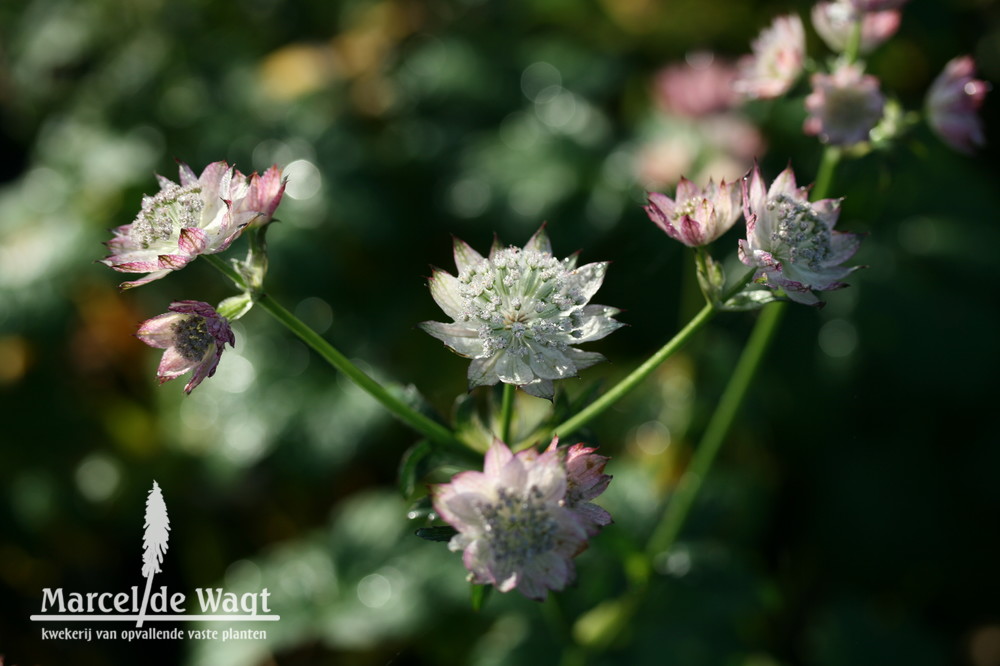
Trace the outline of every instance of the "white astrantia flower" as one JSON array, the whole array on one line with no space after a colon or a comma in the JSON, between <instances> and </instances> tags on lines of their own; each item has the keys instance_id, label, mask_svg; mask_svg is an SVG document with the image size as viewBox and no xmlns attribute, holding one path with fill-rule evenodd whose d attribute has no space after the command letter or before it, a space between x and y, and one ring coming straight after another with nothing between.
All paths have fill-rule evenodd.
<instances>
[{"instance_id":1,"label":"white astrantia flower","mask_svg":"<svg viewBox=\"0 0 1000 666\"><path fill-rule=\"evenodd\" d=\"M601 339L623 325L612 317L620 311L604 305L588 305L589 300L600 287L608 266L607 262L592 263L577 268L575 255L561 261L553 257L550 242L543 228L536 232L524 247L503 247L495 242L489 256L485 258L461 240L455 239L454 254L459 276L436 269L429 281L432 297L454 323L424 322L419 326L460 355L472 359L468 372L469 388L501 382L515 385L535 396L552 399L554 391L553 380L577 376L578 371L605 360L601 354L577 350L572 345Z\"/></svg>"},{"instance_id":2,"label":"white astrantia flower","mask_svg":"<svg viewBox=\"0 0 1000 666\"><path fill-rule=\"evenodd\" d=\"M840 212L840 200L826 199L809 202L808 188L798 187L791 167L786 168L767 189L757 164L743 182L744 213L746 220L747 239L739 241L738 256L745 265L756 267L754 282L775 289L781 289L793 301L809 305L823 305L813 292L838 289L846 286L841 280L860 267L846 267L841 264L854 255L860 244L860 235L833 230Z\"/></svg>"}]
</instances>

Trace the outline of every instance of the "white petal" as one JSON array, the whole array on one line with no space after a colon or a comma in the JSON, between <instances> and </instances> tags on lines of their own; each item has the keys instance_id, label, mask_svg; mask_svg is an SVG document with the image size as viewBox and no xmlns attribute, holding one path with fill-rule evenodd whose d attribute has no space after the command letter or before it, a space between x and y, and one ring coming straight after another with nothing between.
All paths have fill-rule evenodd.
<instances>
[{"instance_id":1,"label":"white petal","mask_svg":"<svg viewBox=\"0 0 1000 666\"><path fill-rule=\"evenodd\" d=\"M459 321L463 312L463 301L460 291L461 284L458 279L446 272L435 269L428 283L433 299L444 312L455 321Z\"/></svg>"},{"instance_id":2,"label":"white petal","mask_svg":"<svg viewBox=\"0 0 1000 666\"><path fill-rule=\"evenodd\" d=\"M483 346L477 331L460 324L454 323L447 324L438 322L429 321L417 324L423 331L440 340L459 355L469 358L477 357L483 353Z\"/></svg>"}]
</instances>

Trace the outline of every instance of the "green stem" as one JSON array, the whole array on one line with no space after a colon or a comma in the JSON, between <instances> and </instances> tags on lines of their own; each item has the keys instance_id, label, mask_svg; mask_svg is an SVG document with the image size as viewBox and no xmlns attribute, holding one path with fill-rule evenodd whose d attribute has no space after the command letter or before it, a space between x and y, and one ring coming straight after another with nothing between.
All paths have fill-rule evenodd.
<instances>
[{"instance_id":1,"label":"green stem","mask_svg":"<svg viewBox=\"0 0 1000 666\"><path fill-rule=\"evenodd\" d=\"M257 292L254 297L255 302L291 331L330 364L377 400L398 418L418 432L440 444L465 450L466 445L447 428L410 407L355 365L339 351L265 292ZM214 255L202 255L215 267L232 280L240 289L247 289L244 280L230 265Z\"/></svg>"},{"instance_id":2,"label":"green stem","mask_svg":"<svg viewBox=\"0 0 1000 666\"><path fill-rule=\"evenodd\" d=\"M502 398L499 422L500 427L499 438L509 446L513 443L510 440L514 398L516 387L512 384L504 384Z\"/></svg>"},{"instance_id":3,"label":"green stem","mask_svg":"<svg viewBox=\"0 0 1000 666\"><path fill-rule=\"evenodd\" d=\"M736 416L779 323L785 308L785 303L775 303L764 308L702 438L690 465L684 474L647 546L647 554L652 557L669 549L674 543L699 491Z\"/></svg>"},{"instance_id":4,"label":"green stem","mask_svg":"<svg viewBox=\"0 0 1000 666\"><path fill-rule=\"evenodd\" d=\"M552 434L565 438L602 413L634 388L675 352L712 318L716 311L711 304L706 304L690 322L657 352L611 389L585 408L553 429Z\"/></svg>"},{"instance_id":5,"label":"green stem","mask_svg":"<svg viewBox=\"0 0 1000 666\"><path fill-rule=\"evenodd\" d=\"M822 155L815 183L811 191L811 199L814 201L827 197L832 184L834 175L842 154L838 147L831 146L827 146Z\"/></svg>"}]
</instances>

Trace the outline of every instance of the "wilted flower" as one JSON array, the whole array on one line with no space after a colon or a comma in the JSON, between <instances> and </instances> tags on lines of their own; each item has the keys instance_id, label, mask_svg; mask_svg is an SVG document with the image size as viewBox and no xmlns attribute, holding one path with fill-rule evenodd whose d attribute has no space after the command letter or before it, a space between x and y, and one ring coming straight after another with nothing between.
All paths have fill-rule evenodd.
<instances>
[{"instance_id":1,"label":"wilted flower","mask_svg":"<svg viewBox=\"0 0 1000 666\"><path fill-rule=\"evenodd\" d=\"M802 71L805 57L805 34L801 19L796 15L779 16L752 44L752 55L742 57L738 64L740 72L734 86L737 91L746 97L752 99L760 98L767 99L779 97L791 88Z\"/></svg>"},{"instance_id":2,"label":"wilted flower","mask_svg":"<svg viewBox=\"0 0 1000 666\"><path fill-rule=\"evenodd\" d=\"M251 188L245 176L224 162L216 162L207 166L199 177L187 165L180 163L180 185L158 175L160 190L156 195L143 197L141 210L133 223L113 229L114 237L106 243L111 255L100 261L118 271L132 273L149 273L141 279L122 283L121 288L135 287L163 277L173 271L181 269L200 255L223 252L249 223L262 216L270 218L281 197L283 185L276 167L272 167L263 178L255 176L256 187ZM252 188L254 197L251 201L246 199Z\"/></svg>"},{"instance_id":3,"label":"wilted flower","mask_svg":"<svg viewBox=\"0 0 1000 666\"><path fill-rule=\"evenodd\" d=\"M862 21L859 49L861 53L868 53L895 34L901 22L901 14L898 10L868 11L859 10L850 0L836 0L832 2L819 2L813 6L811 15L814 28L826 44L834 51L841 52L845 50L858 21Z\"/></svg>"},{"instance_id":4,"label":"wilted flower","mask_svg":"<svg viewBox=\"0 0 1000 666\"><path fill-rule=\"evenodd\" d=\"M935 80L929 90L926 101L926 110L929 124L943 141L959 151L970 153L985 144L985 138L978 112L989 89L989 84L984 81L973 78L975 74L975 62L971 56L961 56L950 61Z\"/></svg>"},{"instance_id":5,"label":"wilted flower","mask_svg":"<svg viewBox=\"0 0 1000 666\"><path fill-rule=\"evenodd\" d=\"M824 143L844 146L866 141L871 130L881 119L885 102L876 77L864 74L862 68L855 64L841 64L830 75L819 73L812 75L813 92L805 98L805 106L810 114L804 124L805 134L819 135Z\"/></svg>"},{"instance_id":6,"label":"wilted flower","mask_svg":"<svg viewBox=\"0 0 1000 666\"><path fill-rule=\"evenodd\" d=\"M736 75L735 68L730 64L718 61L711 52L698 52L687 55L685 63L667 66L655 75L654 83L657 101L668 112L687 117L698 117L732 108L738 100L733 85Z\"/></svg>"},{"instance_id":7,"label":"wilted flower","mask_svg":"<svg viewBox=\"0 0 1000 666\"><path fill-rule=\"evenodd\" d=\"M586 548L588 536L611 520L604 510L585 502L603 491L609 479L600 473L605 460L579 445L570 462L565 461L554 443L543 454L529 448L514 455L503 442L496 439L486 454L483 472L469 471L458 473L449 483L432 487L433 506L441 517L459 532L448 542L451 551L461 551L472 582L493 585L503 593L515 589L531 599L544 600L550 590L560 590L574 579L575 570L572 559Z\"/></svg>"},{"instance_id":8,"label":"wilted flower","mask_svg":"<svg viewBox=\"0 0 1000 666\"><path fill-rule=\"evenodd\" d=\"M739 192L733 183L727 184L724 179L717 187L711 179L703 191L683 176L678 185L675 200L659 193L648 193L648 204L644 208L649 218L671 237L690 247L704 246L715 240L728 230L739 216Z\"/></svg>"},{"instance_id":9,"label":"wilted flower","mask_svg":"<svg viewBox=\"0 0 1000 666\"><path fill-rule=\"evenodd\" d=\"M840 200L826 199L810 203L807 196L807 188L798 188L791 167L786 168L766 191L759 168L756 164L751 174L743 182L743 201L748 239L739 241L739 257L744 264L757 267L754 280L769 287L782 289L792 301L812 305L821 304L812 290L823 291L846 287L840 280L858 268L840 266L857 251L860 241L859 235L833 231L839 212Z\"/></svg>"},{"instance_id":10,"label":"wilted flower","mask_svg":"<svg viewBox=\"0 0 1000 666\"><path fill-rule=\"evenodd\" d=\"M454 323L424 322L419 326L462 356L473 359L468 370L469 388L501 382L516 385L532 395L551 399L554 391L553 380L576 376L577 372L603 360L600 354L578 350L570 345L601 339L623 325L612 318L619 312L616 308L586 304L601 285L607 268L606 262L588 264L576 269L576 256L560 261L552 256L550 242L542 227L523 248L494 246L486 259L461 240L455 239L454 250L458 278L436 268L429 282L432 297Z\"/></svg>"},{"instance_id":11,"label":"wilted flower","mask_svg":"<svg viewBox=\"0 0 1000 666\"><path fill-rule=\"evenodd\" d=\"M157 371L160 383L176 378L190 371L194 373L184 390L188 394L207 377L214 375L226 343L234 347L235 337L227 320L221 316L207 303L196 301L175 301L168 307L169 312L152 318L144 322L135 335L148 345L165 350Z\"/></svg>"}]
</instances>

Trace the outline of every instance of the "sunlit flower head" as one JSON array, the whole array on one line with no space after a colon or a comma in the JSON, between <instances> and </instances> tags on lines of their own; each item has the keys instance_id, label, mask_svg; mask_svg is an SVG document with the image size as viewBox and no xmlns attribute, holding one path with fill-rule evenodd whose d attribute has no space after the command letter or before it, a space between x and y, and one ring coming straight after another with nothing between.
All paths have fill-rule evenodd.
<instances>
[{"instance_id":1,"label":"sunlit flower head","mask_svg":"<svg viewBox=\"0 0 1000 666\"><path fill-rule=\"evenodd\" d=\"M160 384L193 371L193 376L183 390L188 394L206 378L214 375L226 343L233 347L236 338L227 320L221 316L207 303L196 301L176 301L169 306L169 312L152 318L144 322L137 331L136 337L152 347L165 349L157 372Z\"/></svg>"},{"instance_id":2,"label":"sunlit flower head","mask_svg":"<svg viewBox=\"0 0 1000 666\"><path fill-rule=\"evenodd\" d=\"M950 146L965 153L971 153L986 143L981 120L978 112L990 87L987 82L975 78L975 62L971 56L962 56L951 60L935 80L928 92L926 103L926 110L928 121L933 130Z\"/></svg>"},{"instance_id":3,"label":"sunlit flower head","mask_svg":"<svg viewBox=\"0 0 1000 666\"><path fill-rule=\"evenodd\" d=\"M777 18L752 44L752 55L744 56L738 63L739 73L734 85L737 92L750 99L767 99L776 98L788 91L798 78L804 68L805 50L805 34L801 19L796 15L785 15Z\"/></svg>"},{"instance_id":4,"label":"sunlit flower head","mask_svg":"<svg viewBox=\"0 0 1000 666\"><path fill-rule=\"evenodd\" d=\"M671 237L691 247L705 246L726 232L740 215L739 199L740 193L735 183L727 184L724 179L718 186L711 179L703 190L684 178L680 179L674 200L660 193L648 193L648 204L643 208L651 220Z\"/></svg>"},{"instance_id":5,"label":"sunlit flower head","mask_svg":"<svg viewBox=\"0 0 1000 666\"><path fill-rule=\"evenodd\" d=\"M654 79L654 89L657 102L666 112L687 117L700 117L731 108L737 103L738 97L732 86L737 72L731 64L721 61L711 52L696 52L688 55L683 64L675 64L665 67L657 73Z\"/></svg>"},{"instance_id":6,"label":"sunlit flower head","mask_svg":"<svg viewBox=\"0 0 1000 666\"><path fill-rule=\"evenodd\" d=\"M862 68L855 64L841 64L830 74L815 73L812 77L813 92L805 98L805 106L810 114L804 124L804 133L819 136L824 143L843 146L851 145L868 140L869 133L881 119L885 102L876 77L864 73Z\"/></svg>"},{"instance_id":7,"label":"sunlit flower head","mask_svg":"<svg viewBox=\"0 0 1000 666\"><path fill-rule=\"evenodd\" d=\"M856 253L860 242L859 235L833 231L839 213L840 201L831 198L809 203L806 188L798 188L791 167L786 168L767 190L757 164L743 183L743 202L748 238L739 241L739 258L745 265L757 267L753 281L775 289L782 289L791 301L818 306L820 301L813 292L837 289L846 286L841 280L859 267L840 266Z\"/></svg>"},{"instance_id":8,"label":"sunlit flower head","mask_svg":"<svg viewBox=\"0 0 1000 666\"><path fill-rule=\"evenodd\" d=\"M501 593L516 589L529 598L544 600L550 590L561 590L574 579L575 569L572 559L587 547L587 537L611 520L584 506L587 500L602 491L607 482L598 476L603 462L580 457L590 454L579 452L574 455L573 482L568 479L567 463L562 452L553 445L542 454L530 448L515 454L502 442L496 439L486 454L483 472L469 471L458 473L449 483L432 487L433 505L438 514L458 532L449 543L451 551L460 551L473 583L494 585Z\"/></svg>"},{"instance_id":9,"label":"sunlit flower head","mask_svg":"<svg viewBox=\"0 0 1000 666\"><path fill-rule=\"evenodd\" d=\"M619 310L604 305L587 305L601 285L607 268L606 262L588 264L577 268L575 256L559 261L552 256L550 242L543 228L536 232L524 247L503 247L496 243L485 258L462 241L455 239L454 252L458 277L436 268L429 282L432 297L454 323L424 322L419 326L460 355L472 359L468 372L469 388L501 382L516 385L535 396L551 399L554 391L553 380L577 376L578 371L604 360L600 354L578 350L572 345L601 339L623 325L612 318Z\"/></svg>"},{"instance_id":10,"label":"sunlit flower head","mask_svg":"<svg viewBox=\"0 0 1000 666\"><path fill-rule=\"evenodd\" d=\"M813 6L811 15L814 28L826 44L834 51L841 52L845 50L855 28L857 21L861 20L861 31L859 49L862 54L869 53L896 33L901 23L901 14L898 10L868 11L859 10L850 0L836 0L831 2L819 2Z\"/></svg>"},{"instance_id":11,"label":"sunlit flower head","mask_svg":"<svg viewBox=\"0 0 1000 666\"><path fill-rule=\"evenodd\" d=\"M222 252L236 239L247 225L264 216L269 220L284 191L276 166L261 177L255 175L253 188L242 173L223 162L209 164L198 177L184 162L180 164L180 184L158 175L160 190L157 194L143 197L141 210L133 222L113 230L113 238L106 243L111 255L100 261L120 272L149 274L140 279L123 283L122 288L135 287L163 277L173 271L181 269L200 255ZM245 199L252 189L254 194L252 201Z\"/></svg>"}]
</instances>

